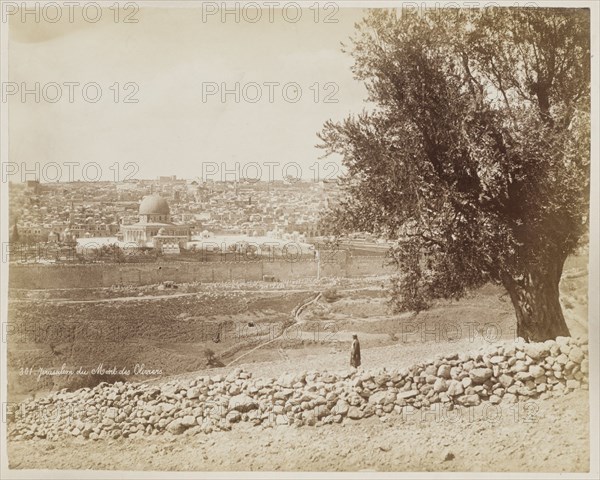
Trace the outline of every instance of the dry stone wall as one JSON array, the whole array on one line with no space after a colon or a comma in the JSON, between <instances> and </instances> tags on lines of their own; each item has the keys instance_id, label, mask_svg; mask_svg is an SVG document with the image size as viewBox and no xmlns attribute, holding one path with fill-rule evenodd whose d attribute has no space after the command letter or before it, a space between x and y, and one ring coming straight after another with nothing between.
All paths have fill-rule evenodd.
<instances>
[{"instance_id":1,"label":"dry stone wall","mask_svg":"<svg viewBox=\"0 0 600 480\"><path fill-rule=\"evenodd\" d=\"M53 439L63 436L74 436L92 440L147 435L191 435L231 429L236 422L250 422L256 426L268 427L277 425L300 426L316 426L358 420L375 415L382 417L439 404L448 408L471 407L484 402L496 404L562 395L576 389L588 389L588 346L585 338L560 337L541 343L500 344L474 353L445 356L401 370L380 371L310 372L282 375L279 379L252 378L251 374L238 367L227 375L201 376L191 380L167 382L159 386L129 383L101 384L71 392L61 391L45 398L27 401L16 406L9 416L9 437L19 439L42 438Z\"/></svg>"}]
</instances>

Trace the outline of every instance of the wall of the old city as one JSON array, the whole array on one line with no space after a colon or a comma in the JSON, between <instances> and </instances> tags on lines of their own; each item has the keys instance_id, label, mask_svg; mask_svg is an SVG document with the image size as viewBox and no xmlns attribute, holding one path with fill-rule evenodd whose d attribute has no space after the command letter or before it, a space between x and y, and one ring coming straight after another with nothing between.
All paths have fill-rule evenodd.
<instances>
[{"instance_id":1,"label":"wall of the old city","mask_svg":"<svg viewBox=\"0 0 600 480\"><path fill-rule=\"evenodd\" d=\"M29 264L25 265L11 264L9 271L9 288L49 289L54 288L105 287L121 284L146 285L169 281L180 283L238 281L253 281L262 280L264 276L271 276L278 280L284 281L317 277L319 267L317 262L311 258L296 261L281 259L276 260L209 262L159 262L155 263L51 265ZM321 262L320 273L321 277L351 277L387 273L393 271L383 256L353 257L340 254Z\"/></svg>"}]
</instances>

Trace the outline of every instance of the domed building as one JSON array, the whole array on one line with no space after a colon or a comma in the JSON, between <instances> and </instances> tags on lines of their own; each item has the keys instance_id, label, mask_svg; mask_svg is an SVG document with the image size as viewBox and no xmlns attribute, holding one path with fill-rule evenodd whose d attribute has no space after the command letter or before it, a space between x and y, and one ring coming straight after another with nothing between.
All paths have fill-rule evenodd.
<instances>
[{"instance_id":1,"label":"domed building","mask_svg":"<svg viewBox=\"0 0 600 480\"><path fill-rule=\"evenodd\" d=\"M176 224L171 221L170 209L167 201L158 194L153 194L145 197L140 204L139 211L139 219L137 223L129 225L121 225L120 232L123 242L130 243L135 243L140 246L151 247L165 249L175 249L184 248L190 239L190 228L186 225Z\"/></svg>"},{"instance_id":2,"label":"domed building","mask_svg":"<svg viewBox=\"0 0 600 480\"><path fill-rule=\"evenodd\" d=\"M140 222L151 223L170 223L170 209L167 201L158 194L154 194L145 197L140 204L139 213Z\"/></svg>"}]
</instances>

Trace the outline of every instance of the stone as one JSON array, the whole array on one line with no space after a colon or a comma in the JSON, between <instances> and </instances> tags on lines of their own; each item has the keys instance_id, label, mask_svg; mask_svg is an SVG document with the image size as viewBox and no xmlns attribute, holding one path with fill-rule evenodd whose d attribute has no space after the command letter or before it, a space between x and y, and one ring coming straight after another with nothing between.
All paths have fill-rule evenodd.
<instances>
[{"instance_id":1,"label":"stone","mask_svg":"<svg viewBox=\"0 0 600 480\"><path fill-rule=\"evenodd\" d=\"M310 426L314 426L317 422L318 418L315 412L313 411L306 411L302 412L302 419L306 425Z\"/></svg>"},{"instance_id":2,"label":"stone","mask_svg":"<svg viewBox=\"0 0 600 480\"><path fill-rule=\"evenodd\" d=\"M490 368L475 368L470 371L469 375L474 384L482 384L492 377L493 373Z\"/></svg>"},{"instance_id":3,"label":"stone","mask_svg":"<svg viewBox=\"0 0 600 480\"><path fill-rule=\"evenodd\" d=\"M517 388L517 393L521 396L530 396L534 393L534 389L528 386L521 386Z\"/></svg>"},{"instance_id":4,"label":"stone","mask_svg":"<svg viewBox=\"0 0 600 480\"><path fill-rule=\"evenodd\" d=\"M450 400L451 400L449 396L446 392L443 392L439 394L439 398L440 402L445 403L450 402Z\"/></svg>"},{"instance_id":5,"label":"stone","mask_svg":"<svg viewBox=\"0 0 600 480\"><path fill-rule=\"evenodd\" d=\"M273 408L273 412L276 414L283 414L284 412L284 406L282 405L275 405Z\"/></svg>"},{"instance_id":6,"label":"stone","mask_svg":"<svg viewBox=\"0 0 600 480\"><path fill-rule=\"evenodd\" d=\"M518 385L514 384L507 388L507 392L512 394L516 394L518 390L519 386L523 386L522 385Z\"/></svg>"},{"instance_id":7,"label":"stone","mask_svg":"<svg viewBox=\"0 0 600 480\"><path fill-rule=\"evenodd\" d=\"M230 398L228 405L229 410L236 410L239 412L244 413L254 409L258 408L258 403L251 397L245 394L240 394Z\"/></svg>"},{"instance_id":8,"label":"stone","mask_svg":"<svg viewBox=\"0 0 600 480\"><path fill-rule=\"evenodd\" d=\"M230 410L225 417L225 421L226 420L230 423L235 423L239 422L242 418L242 414L239 411L235 410Z\"/></svg>"},{"instance_id":9,"label":"stone","mask_svg":"<svg viewBox=\"0 0 600 480\"><path fill-rule=\"evenodd\" d=\"M364 413L357 407L353 406L349 408L347 416L355 421L364 417Z\"/></svg>"},{"instance_id":10,"label":"stone","mask_svg":"<svg viewBox=\"0 0 600 480\"><path fill-rule=\"evenodd\" d=\"M417 390L407 390L409 391L398 392L397 397L397 399L406 399L414 397L418 395L419 391Z\"/></svg>"},{"instance_id":11,"label":"stone","mask_svg":"<svg viewBox=\"0 0 600 480\"><path fill-rule=\"evenodd\" d=\"M365 404L363 409L362 411L364 418L367 418L374 415L375 413L375 407L371 404Z\"/></svg>"},{"instance_id":12,"label":"stone","mask_svg":"<svg viewBox=\"0 0 600 480\"><path fill-rule=\"evenodd\" d=\"M550 354L553 358L557 356L561 353L560 346L556 344L550 348ZM546 357L548 358L546 359L550 358L552 357Z\"/></svg>"},{"instance_id":13,"label":"stone","mask_svg":"<svg viewBox=\"0 0 600 480\"><path fill-rule=\"evenodd\" d=\"M437 393L444 392L448 389L446 381L444 378L437 378L433 386L433 391Z\"/></svg>"},{"instance_id":14,"label":"stone","mask_svg":"<svg viewBox=\"0 0 600 480\"><path fill-rule=\"evenodd\" d=\"M433 391L433 385L431 384L424 384L426 385L422 385L419 390L421 394L425 395L429 394L430 391Z\"/></svg>"},{"instance_id":15,"label":"stone","mask_svg":"<svg viewBox=\"0 0 600 480\"><path fill-rule=\"evenodd\" d=\"M183 424L181 419L175 419L169 423L166 428L168 432L169 432L174 435L178 435L183 433L186 429L187 427Z\"/></svg>"},{"instance_id":16,"label":"stone","mask_svg":"<svg viewBox=\"0 0 600 480\"><path fill-rule=\"evenodd\" d=\"M556 361L555 365L565 365L568 361L569 359L567 355L561 353L556 359Z\"/></svg>"},{"instance_id":17,"label":"stone","mask_svg":"<svg viewBox=\"0 0 600 480\"><path fill-rule=\"evenodd\" d=\"M185 415L181 420L181 424L185 427L191 427L196 425L196 417L195 417L191 415Z\"/></svg>"},{"instance_id":18,"label":"stone","mask_svg":"<svg viewBox=\"0 0 600 480\"><path fill-rule=\"evenodd\" d=\"M339 399L334 408L334 413L337 414L342 415L346 415L348 411L349 407L349 405L345 400Z\"/></svg>"},{"instance_id":19,"label":"stone","mask_svg":"<svg viewBox=\"0 0 600 480\"><path fill-rule=\"evenodd\" d=\"M241 393L241 388L237 385L232 385L229 389L228 394L232 396L233 396L237 395Z\"/></svg>"},{"instance_id":20,"label":"stone","mask_svg":"<svg viewBox=\"0 0 600 480\"><path fill-rule=\"evenodd\" d=\"M503 397L503 401L505 401L509 403L516 403L517 401L517 397L515 394L511 393L505 393L505 395Z\"/></svg>"},{"instance_id":21,"label":"stone","mask_svg":"<svg viewBox=\"0 0 600 480\"><path fill-rule=\"evenodd\" d=\"M570 360L575 363L579 364L583 361L584 357L584 354L582 350L577 346L573 346L570 351L568 355L569 359Z\"/></svg>"},{"instance_id":22,"label":"stone","mask_svg":"<svg viewBox=\"0 0 600 480\"><path fill-rule=\"evenodd\" d=\"M529 368L529 372L532 376L535 379L539 377L545 376L545 369L542 367L538 365L531 365Z\"/></svg>"},{"instance_id":23,"label":"stone","mask_svg":"<svg viewBox=\"0 0 600 480\"><path fill-rule=\"evenodd\" d=\"M469 361L464 362L462 366L463 370L468 372L474 367L475 363L473 360L469 360Z\"/></svg>"},{"instance_id":24,"label":"stone","mask_svg":"<svg viewBox=\"0 0 600 480\"><path fill-rule=\"evenodd\" d=\"M563 344L564 345L560 345L559 348L560 353L563 353L568 356L570 352L572 346Z\"/></svg>"},{"instance_id":25,"label":"stone","mask_svg":"<svg viewBox=\"0 0 600 480\"><path fill-rule=\"evenodd\" d=\"M465 395L458 398L458 401L461 405L466 406L476 406L480 404L481 400L479 396L475 394L471 395Z\"/></svg>"},{"instance_id":26,"label":"stone","mask_svg":"<svg viewBox=\"0 0 600 480\"><path fill-rule=\"evenodd\" d=\"M452 368L450 365L446 364L441 364L443 365L440 365L437 371L437 376L446 380L451 378L451 372Z\"/></svg>"},{"instance_id":27,"label":"stone","mask_svg":"<svg viewBox=\"0 0 600 480\"><path fill-rule=\"evenodd\" d=\"M334 374L326 372L321 377L321 381L325 383L334 383L337 381L337 377Z\"/></svg>"},{"instance_id":28,"label":"stone","mask_svg":"<svg viewBox=\"0 0 600 480\"><path fill-rule=\"evenodd\" d=\"M284 388L274 393L274 399L285 400L291 396L294 392L294 390L290 388Z\"/></svg>"},{"instance_id":29,"label":"stone","mask_svg":"<svg viewBox=\"0 0 600 480\"><path fill-rule=\"evenodd\" d=\"M543 383L536 385L536 390L538 393L542 393L546 392L547 388L547 384Z\"/></svg>"},{"instance_id":30,"label":"stone","mask_svg":"<svg viewBox=\"0 0 600 480\"><path fill-rule=\"evenodd\" d=\"M514 381L514 380L511 376L504 374L502 374L498 379L500 384L505 388L507 388L511 386Z\"/></svg>"},{"instance_id":31,"label":"stone","mask_svg":"<svg viewBox=\"0 0 600 480\"><path fill-rule=\"evenodd\" d=\"M524 361L520 360L519 360L512 366L511 370L516 373L520 372L524 372L528 371L528 366Z\"/></svg>"},{"instance_id":32,"label":"stone","mask_svg":"<svg viewBox=\"0 0 600 480\"><path fill-rule=\"evenodd\" d=\"M446 393L451 396L459 396L463 394L464 393L464 389L462 383L456 380L450 380L452 381L448 382L448 387Z\"/></svg>"},{"instance_id":33,"label":"stone","mask_svg":"<svg viewBox=\"0 0 600 480\"><path fill-rule=\"evenodd\" d=\"M538 360L545 357L549 355L549 348L543 343L525 343L524 346L524 353L534 360Z\"/></svg>"},{"instance_id":34,"label":"stone","mask_svg":"<svg viewBox=\"0 0 600 480\"><path fill-rule=\"evenodd\" d=\"M283 387L290 388L294 385L295 382L294 375L290 374L283 374L285 375L281 375L277 381L277 384Z\"/></svg>"},{"instance_id":35,"label":"stone","mask_svg":"<svg viewBox=\"0 0 600 480\"><path fill-rule=\"evenodd\" d=\"M525 382L533 378L531 373L528 371L524 372L517 372L514 377L515 380L518 381Z\"/></svg>"},{"instance_id":36,"label":"stone","mask_svg":"<svg viewBox=\"0 0 600 480\"><path fill-rule=\"evenodd\" d=\"M369 397L369 403L376 404L386 405L394 402L396 397L393 393L386 391L381 391L373 394Z\"/></svg>"}]
</instances>

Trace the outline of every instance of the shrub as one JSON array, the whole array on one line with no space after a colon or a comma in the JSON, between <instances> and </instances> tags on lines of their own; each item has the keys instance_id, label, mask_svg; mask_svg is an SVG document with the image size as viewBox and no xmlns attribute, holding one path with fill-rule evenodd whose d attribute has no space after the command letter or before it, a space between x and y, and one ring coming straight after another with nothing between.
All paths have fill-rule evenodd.
<instances>
[{"instance_id":1,"label":"shrub","mask_svg":"<svg viewBox=\"0 0 600 480\"><path fill-rule=\"evenodd\" d=\"M329 288L323 292L323 297L328 303L332 303L342 298L342 295L338 292L336 288Z\"/></svg>"}]
</instances>

